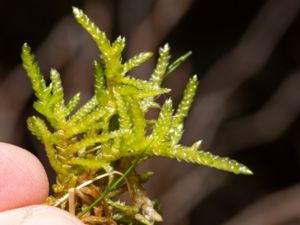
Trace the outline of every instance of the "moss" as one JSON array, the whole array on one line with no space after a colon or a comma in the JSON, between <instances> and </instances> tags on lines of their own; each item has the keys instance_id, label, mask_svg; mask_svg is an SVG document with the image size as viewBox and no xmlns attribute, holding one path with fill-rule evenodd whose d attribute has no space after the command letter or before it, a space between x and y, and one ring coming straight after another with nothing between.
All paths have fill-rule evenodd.
<instances>
[{"instance_id":1,"label":"moss","mask_svg":"<svg viewBox=\"0 0 300 225\"><path fill-rule=\"evenodd\" d=\"M198 82L196 74L189 80L178 108L174 111L171 99L166 100L161 107L154 98L171 90L161 87L162 80L175 69L189 56L190 52L170 64L170 48L168 43L160 49L157 65L148 82L128 76L128 72L146 61L153 55L149 52L139 54L125 62L122 61L122 53L125 47L125 38L119 37L112 44L103 32L78 8L73 8L74 17L92 37L100 50L100 58L94 62L95 89L93 97L79 109L75 110L80 100L80 94L76 94L69 102L65 102L63 89L59 73L53 68L50 73L51 84L47 85L28 44L23 45L22 53L23 65L31 81L34 92L37 99L34 103L34 107L45 119L33 116L27 119L29 130L44 144L50 162L57 175L57 181L54 187L55 194L49 200L49 204L58 205L62 208L70 209L70 203L61 203L61 199L73 188L77 188L79 199L75 208L75 213L79 213L83 221L88 224L92 224L94 220L101 219L109 223L115 223L116 218L129 218L133 221L145 224L153 224L161 219L143 188L140 176L133 168L150 156L164 156L228 171L238 174L253 174L247 167L233 160L216 156L201 150L200 140L190 147L179 144L184 128L183 122L188 113L197 89ZM127 189L122 182L125 178L132 198L132 205L129 206L111 199L110 193L121 193ZM109 176L108 183L100 181L98 185L90 185L85 187L84 191L76 187L103 175ZM160 114L156 120L148 120L145 116L148 110L153 107L160 108ZM96 202L85 217L80 212L94 200L100 198L101 202ZM115 182L117 170L128 175ZM52 128L48 128L44 119ZM101 214L96 210L102 208ZM106 194L101 196L103 189Z\"/></svg>"}]
</instances>

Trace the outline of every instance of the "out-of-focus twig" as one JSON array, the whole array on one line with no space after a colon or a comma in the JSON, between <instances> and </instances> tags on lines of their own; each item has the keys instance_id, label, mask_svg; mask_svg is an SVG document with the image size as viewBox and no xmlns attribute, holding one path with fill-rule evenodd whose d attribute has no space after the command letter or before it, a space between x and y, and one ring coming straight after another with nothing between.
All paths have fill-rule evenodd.
<instances>
[{"instance_id":1,"label":"out-of-focus twig","mask_svg":"<svg viewBox=\"0 0 300 225\"><path fill-rule=\"evenodd\" d=\"M300 214L299 210L300 206L300 184L294 186L278 192L271 194L248 207L236 216L228 221L224 225L260 225L283 225L296 220L299 222L294 224L299 224L300 218Z\"/></svg>"},{"instance_id":2,"label":"out-of-focus twig","mask_svg":"<svg viewBox=\"0 0 300 225\"><path fill-rule=\"evenodd\" d=\"M177 222L183 220L196 205L203 199L218 187L223 184L226 177L219 173L215 173L211 170L206 168L201 170L198 168L194 168L194 169L180 178L180 182L173 186L162 195L161 199L162 203L168 203L168 207L164 211L164 220L165 224L171 225L180 224ZM192 192L195 195L191 195Z\"/></svg>"},{"instance_id":3,"label":"out-of-focus twig","mask_svg":"<svg viewBox=\"0 0 300 225\"><path fill-rule=\"evenodd\" d=\"M187 11L190 7L194 0L158 0L155 4L152 11L140 24L132 34L130 38L129 45L129 54L137 52L141 50L152 50L156 48L163 40L167 35L174 27Z\"/></svg>"},{"instance_id":4,"label":"out-of-focus twig","mask_svg":"<svg viewBox=\"0 0 300 225\"><path fill-rule=\"evenodd\" d=\"M300 7L300 0L288 0L284 1L278 0L269 0L263 7L246 32L237 46L231 51L217 62L209 71L201 83L200 90L200 95L191 113L190 118L187 123L189 128L193 131L185 139L186 142L190 142L200 136L204 138L206 146L209 146L213 138L218 127L223 120L227 101L234 91L244 82L259 71L264 65L279 41L295 18L298 14Z\"/></svg>"},{"instance_id":5,"label":"out-of-focus twig","mask_svg":"<svg viewBox=\"0 0 300 225\"><path fill-rule=\"evenodd\" d=\"M300 114L300 70L299 70L288 76L287 77L265 105L257 112L252 115L237 119L233 121L220 131L222 140L216 140L216 143L218 143L224 152L226 148L235 149L240 149L252 147L252 146L269 142L277 138L287 130L287 129ZM230 141L230 143L223 143L225 139Z\"/></svg>"},{"instance_id":6,"label":"out-of-focus twig","mask_svg":"<svg viewBox=\"0 0 300 225\"><path fill-rule=\"evenodd\" d=\"M180 20L185 14L191 6L194 0L156 0L154 6L152 10L142 21L132 33L129 37L128 52L128 56L132 56L137 52L142 51L153 51L157 49L161 43ZM149 77L149 72L153 67L154 62L152 60L138 69L137 74L139 74L139 78L145 79Z\"/></svg>"}]
</instances>

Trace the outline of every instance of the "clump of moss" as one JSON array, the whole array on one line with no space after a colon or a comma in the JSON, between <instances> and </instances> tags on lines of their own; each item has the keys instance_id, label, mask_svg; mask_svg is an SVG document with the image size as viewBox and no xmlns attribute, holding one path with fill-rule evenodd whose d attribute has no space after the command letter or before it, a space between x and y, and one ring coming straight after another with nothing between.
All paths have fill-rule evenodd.
<instances>
[{"instance_id":1,"label":"clump of moss","mask_svg":"<svg viewBox=\"0 0 300 225\"><path fill-rule=\"evenodd\" d=\"M63 89L59 72L52 68L50 72L50 82L47 86L28 44L23 44L22 55L23 64L31 81L34 92L37 99L34 103L34 108L42 115L44 119L34 116L28 118L28 126L30 131L44 144L50 163L57 175L56 183L53 187L54 196L49 197L48 204L58 206L77 215L87 224L152 224L163 220L141 185L150 177L151 173L138 174L134 168L150 156L162 156L199 164L239 174L253 174L247 167L233 160L216 156L201 150L201 140L190 146L184 146L179 143L184 130L183 122L187 115L196 92L198 83L196 74L188 82L179 106L174 111L171 98L167 100L161 105L155 101L155 97L170 92L161 86L162 81L188 57L190 52L170 64L170 48L168 44L160 48L158 61L149 81L141 80L128 76L128 72L146 61L152 56L152 52L143 52L124 62L122 60L122 53L125 47L125 38L119 37L111 44L107 37L79 8L73 8L74 17L92 37L100 50L100 57L94 63L95 84L93 97L80 108L76 109L80 99L80 93L76 94L69 102L65 102ZM130 205L121 202L115 198L127 190L132 200ZM145 115L150 108L159 108L160 112L157 119L147 119Z\"/></svg>"}]
</instances>

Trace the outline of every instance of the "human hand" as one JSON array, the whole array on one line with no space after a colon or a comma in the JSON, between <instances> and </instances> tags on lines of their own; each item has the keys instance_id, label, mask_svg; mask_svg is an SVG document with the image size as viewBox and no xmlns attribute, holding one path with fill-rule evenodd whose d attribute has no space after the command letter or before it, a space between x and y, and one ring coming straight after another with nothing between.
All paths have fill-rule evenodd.
<instances>
[{"instance_id":1,"label":"human hand","mask_svg":"<svg viewBox=\"0 0 300 225\"><path fill-rule=\"evenodd\" d=\"M48 180L44 168L37 158L29 152L16 146L0 142L0 224L3 225L84 225L77 218L66 212L57 208L43 205L38 205L44 202L48 195Z\"/></svg>"}]
</instances>

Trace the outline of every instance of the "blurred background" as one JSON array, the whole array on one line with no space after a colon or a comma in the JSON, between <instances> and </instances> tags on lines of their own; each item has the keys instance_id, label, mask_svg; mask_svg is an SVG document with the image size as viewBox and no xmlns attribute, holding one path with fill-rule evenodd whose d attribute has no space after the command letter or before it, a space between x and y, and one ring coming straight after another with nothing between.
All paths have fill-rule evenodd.
<instances>
[{"instance_id":1,"label":"blurred background","mask_svg":"<svg viewBox=\"0 0 300 225\"><path fill-rule=\"evenodd\" d=\"M300 86L300 0L227 0L223 1L211 0L55 0L30 0L24 1L10 0L1 5L0 66L0 141L12 143L30 150L42 160L47 169L52 182L54 178L53 174L46 161L42 145L26 130L26 118L33 114L32 103L34 99L29 82L20 64L20 52L22 44L26 41L32 46L45 76L51 67L57 68L62 74L67 98L77 92L81 92L84 101L91 96L93 83L92 62L99 54L96 46L82 28L76 23L71 14L71 5L82 7L92 20L113 39L120 34L128 39L124 59L142 51L152 51L157 53L159 47L167 42L171 45L173 59L192 49L193 55L165 81L164 85L173 89L171 94L176 104L180 100L184 86L189 77L196 73L200 80L199 90L185 128L184 144L191 144L199 139L204 139L204 148L216 154L232 157L249 166L254 172L254 176L239 176L212 169L161 158L147 161L143 169L153 170L156 174L147 186L152 198L162 200L165 225L242 225L300 225ZM146 80L155 64L156 54L153 60L134 71L133 75Z\"/></svg>"}]
</instances>

